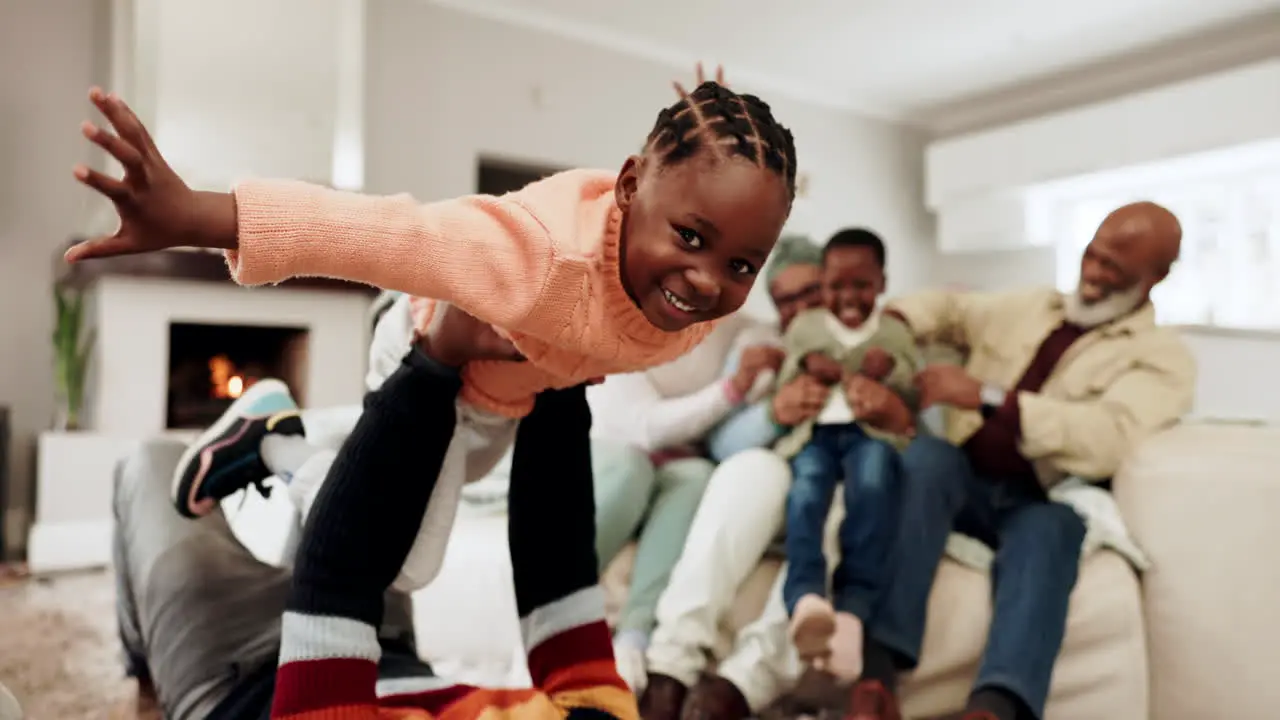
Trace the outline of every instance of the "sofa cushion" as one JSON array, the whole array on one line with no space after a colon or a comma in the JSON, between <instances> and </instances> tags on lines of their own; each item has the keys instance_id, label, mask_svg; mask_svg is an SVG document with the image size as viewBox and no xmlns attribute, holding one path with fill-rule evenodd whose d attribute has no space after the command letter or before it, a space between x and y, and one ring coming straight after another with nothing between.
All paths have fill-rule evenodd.
<instances>
[{"instance_id":1,"label":"sofa cushion","mask_svg":"<svg viewBox=\"0 0 1280 720\"><path fill-rule=\"evenodd\" d=\"M1152 561L1152 569L1143 576L1144 600L1151 661L1152 717L1162 720L1189 720L1201 718L1268 718L1280 716L1280 688L1273 676L1280 663L1280 567L1273 554L1280 542L1280 428L1187 424L1153 437L1134 454L1114 482L1115 494L1133 535Z\"/></svg>"},{"instance_id":2,"label":"sofa cushion","mask_svg":"<svg viewBox=\"0 0 1280 720\"><path fill-rule=\"evenodd\" d=\"M1139 580L1129 564L1113 551L1100 551L1083 561L1080 578L1071 599L1066 640L1056 665L1046 715L1046 720L1071 720L1091 718L1146 719L1148 706L1148 676ZM939 568L929 605L928 623L920 667L903 681L904 713L911 717L926 717L952 711L963 705L976 674L991 618L990 576L945 559Z\"/></svg>"}]
</instances>

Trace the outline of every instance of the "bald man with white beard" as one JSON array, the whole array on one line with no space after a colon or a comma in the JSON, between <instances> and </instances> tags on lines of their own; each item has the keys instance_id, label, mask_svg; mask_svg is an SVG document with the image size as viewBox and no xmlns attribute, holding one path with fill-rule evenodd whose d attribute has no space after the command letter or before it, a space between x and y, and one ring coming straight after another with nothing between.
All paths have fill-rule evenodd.
<instances>
[{"instance_id":1,"label":"bald man with white beard","mask_svg":"<svg viewBox=\"0 0 1280 720\"><path fill-rule=\"evenodd\" d=\"M897 674L917 666L924 632L927 603L935 572L953 528L993 547L993 618L981 667L966 708L954 717L965 720L1040 720L1065 629L1069 596L1076 582L1085 523L1070 505L1048 501L1048 491L1070 476L1104 485L1143 438L1178 421L1192 406L1195 362L1175 331L1157 327L1149 292L1166 277L1178 255L1181 232L1177 219L1166 209L1146 201L1118 208L1104 220L1083 255L1079 287L1066 295L1049 288L1003 293L929 292L892 302L888 311L903 319L922 342L944 342L968 350L966 364L928 366L917 378L923 404L947 407L946 439L921 435L904 452L903 511L892 578L863 635L863 674L853 690L850 716L859 720L900 720L895 685ZM894 432L912 432L912 414L891 395L869 388L875 422Z\"/></svg>"}]
</instances>

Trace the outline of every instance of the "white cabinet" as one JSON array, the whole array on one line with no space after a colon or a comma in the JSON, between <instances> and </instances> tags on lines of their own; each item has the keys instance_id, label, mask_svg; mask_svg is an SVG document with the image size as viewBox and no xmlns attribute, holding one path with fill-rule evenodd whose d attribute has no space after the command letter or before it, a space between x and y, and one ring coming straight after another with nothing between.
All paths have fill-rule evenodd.
<instances>
[{"instance_id":1,"label":"white cabinet","mask_svg":"<svg viewBox=\"0 0 1280 720\"><path fill-rule=\"evenodd\" d=\"M28 541L28 562L32 572L38 573L106 566L111 560L112 502L113 471L116 463L136 446L136 441L93 432L44 432L38 439L36 515Z\"/></svg>"}]
</instances>

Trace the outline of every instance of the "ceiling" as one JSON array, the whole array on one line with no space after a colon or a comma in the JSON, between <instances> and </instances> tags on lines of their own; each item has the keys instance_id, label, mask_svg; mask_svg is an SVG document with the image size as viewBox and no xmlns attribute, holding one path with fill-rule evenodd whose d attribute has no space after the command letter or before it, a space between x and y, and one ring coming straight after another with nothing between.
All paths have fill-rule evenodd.
<instances>
[{"instance_id":1,"label":"ceiling","mask_svg":"<svg viewBox=\"0 0 1280 720\"><path fill-rule=\"evenodd\" d=\"M725 63L730 77L766 89L897 120L926 121L942 107L1157 46L1179 42L1230 25L1254 25L1261 16L1280 29L1280 0L881 0L647 0L630 2L591 0L433 0L458 9L536 27L686 67L698 59ZM1266 52L1280 55L1280 33L1271 37Z\"/></svg>"}]
</instances>

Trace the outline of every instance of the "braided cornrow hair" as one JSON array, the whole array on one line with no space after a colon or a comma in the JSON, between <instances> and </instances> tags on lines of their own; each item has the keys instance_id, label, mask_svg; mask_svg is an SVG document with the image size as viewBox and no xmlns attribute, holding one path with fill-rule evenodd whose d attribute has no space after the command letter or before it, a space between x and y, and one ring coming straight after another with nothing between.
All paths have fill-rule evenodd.
<instances>
[{"instance_id":1,"label":"braided cornrow hair","mask_svg":"<svg viewBox=\"0 0 1280 720\"><path fill-rule=\"evenodd\" d=\"M785 181L790 199L795 200L796 155L792 133L774 118L768 104L756 96L736 93L712 81L706 81L673 105L660 111L646 144L646 152L654 153L663 165L679 163L693 156L705 147L724 156L739 155L780 175Z\"/></svg>"}]
</instances>

